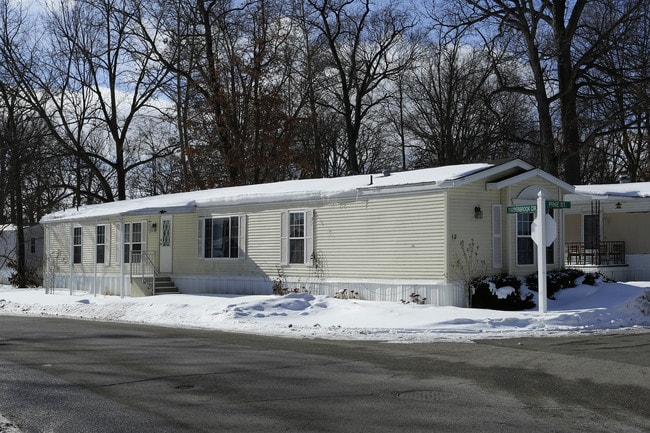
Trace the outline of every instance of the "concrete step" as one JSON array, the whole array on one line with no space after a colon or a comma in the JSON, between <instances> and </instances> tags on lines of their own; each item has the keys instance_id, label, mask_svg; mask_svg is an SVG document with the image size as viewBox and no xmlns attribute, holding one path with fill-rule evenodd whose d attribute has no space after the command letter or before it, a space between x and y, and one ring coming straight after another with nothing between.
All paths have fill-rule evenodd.
<instances>
[{"instance_id":1,"label":"concrete step","mask_svg":"<svg viewBox=\"0 0 650 433\"><path fill-rule=\"evenodd\" d=\"M155 279L155 294L166 294L179 293L178 289L175 285L172 279L168 276L157 276ZM153 291L154 286L153 282L153 278L146 278L145 282L149 288Z\"/></svg>"}]
</instances>

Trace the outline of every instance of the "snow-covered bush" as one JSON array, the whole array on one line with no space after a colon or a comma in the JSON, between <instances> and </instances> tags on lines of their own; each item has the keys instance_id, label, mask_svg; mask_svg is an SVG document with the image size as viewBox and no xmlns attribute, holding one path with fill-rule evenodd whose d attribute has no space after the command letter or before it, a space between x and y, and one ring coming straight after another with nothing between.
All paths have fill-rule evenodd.
<instances>
[{"instance_id":1,"label":"snow-covered bush","mask_svg":"<svg viewBox=\"0 0 650 433\"><path fill-rule=\"evenodd\" d=\"M481 277L472 280L473 293L472 298L472 308L479 308L509 311L518 311L532 308L536 306L533 300L534 295L532 293L524 294L521 289L522 283L517 277L505 274Z\"/></svg>"},{"instance_id":2,"label":"snow-covered bush","mask_svg":"<svg viewBox=\"0 0 650 433\"><path fill-rule=\"evenodd\" d=\"M555 299L555 293L565 288L576 287L576 280L586 274L582 271L577 269L568 268L566 269L555 270L547 272L547 298L551 299ZM528 289L537 292L538 290L538 273L536 272L527 276L525 280Z\"/></svg>"}]
</instances>

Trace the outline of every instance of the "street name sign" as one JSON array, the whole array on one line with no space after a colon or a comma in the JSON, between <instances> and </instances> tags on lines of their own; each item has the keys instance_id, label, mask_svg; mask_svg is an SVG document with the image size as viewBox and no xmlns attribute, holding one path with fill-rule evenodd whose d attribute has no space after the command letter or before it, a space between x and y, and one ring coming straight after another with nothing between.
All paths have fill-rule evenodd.
<instances>
[{"instance_id":1,"label":"street name sign","mask_svg":"<svg viewBox=\"0 0 650 433\"><path fill-rule=\"evenodd\" d=\"M517 213L534 213L538 210L536 205L519 205L517 206L513 206L507 207L507 212L508 214Z\"/></svg>"},{"instance_id":2,"label":"street name sign","mask_svg":"<svg viewBox=\"0 0 650 433\"><path fill-rule=\"evenodd\" d=\"M537 205L519 205L517 206L511 206L507 207L507 214L522 213L537 213ZM571 208L571 202L565 201L557 201L547 200L545 203L547 209L567 209Z\"/></svg>"},{"instance_id":3,"label":"street name sign","mask_svg":"<svg viewBox=\"0 0 650 433\"><path fill-rule=\"evenodd\" d=\"M571 202L565 201L559 201L547 200L546 203L546 208L549 209L567 209L571 208Z\"/></svg>"}]
</instances>

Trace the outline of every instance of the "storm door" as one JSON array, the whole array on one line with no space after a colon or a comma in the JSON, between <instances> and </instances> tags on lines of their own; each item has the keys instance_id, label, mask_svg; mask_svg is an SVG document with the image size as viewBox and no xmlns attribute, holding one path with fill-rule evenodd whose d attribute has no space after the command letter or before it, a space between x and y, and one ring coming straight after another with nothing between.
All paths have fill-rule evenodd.
<instances>
[{"instance_id":1,"label":"storm door","mask_svg":"<svg viewBox=\"0 0 650 433\"><path fill-rule=\"evenodd\" d=\"M172 216L161 216L160 223L160 267L159 271L162 273L172 273Z\"/></svg>"}]
</instances>

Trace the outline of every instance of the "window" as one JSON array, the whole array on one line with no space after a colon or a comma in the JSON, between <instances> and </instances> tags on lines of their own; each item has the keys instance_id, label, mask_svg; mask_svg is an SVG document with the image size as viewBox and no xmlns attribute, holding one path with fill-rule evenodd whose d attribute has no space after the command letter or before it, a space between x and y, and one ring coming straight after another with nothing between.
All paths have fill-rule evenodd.
<instances>
[{"instance_id":1,"label":"window","mask_svg":"<svg viewBox=\"0 0 650 433\"><path fill-rule=\"evenodd\" d=\"M534 213L521 213L517 215L517 234L516 238L517 258L517 265L531 265L535 264L535 253L537 248L535 243L531 237L531 225L537 215ZM554 264L554 243L546 248L546 258L547 264ZM547 210L549 214L552 214L552 210Z\"/></svg>"},{"instance_id":2,"label":"window","mask_svg":"<svg viewBox=\"0 0 650 433\"><path fill-rule=\"evenodd\" d=\"M131 263L132 258L134 263L140 263L143 250L143 223L124 223L124 232L123 241L124 239L123 257L124 263Z\"/></svg>"},{"instance_id":3,"label":"window","mask_svg":"<svg viewBox=\"0 0 650 433\"><path fill-rule=\"evenodd\" d=\"M106 225L96 225L96 263L101 264L105 263L106 239Z\"/></svg>"},{"instance_id":4,"label":"window","mask_svg":"<svg viewBox=\"0 0 650 433\"><path fill-rule=\"evenodd\" d=\"M30 238L30 253L32 254L36 254L36 238Z\"/></svg>"},{"instance_id":5,"label":"window","mask_svg":"<svg viewBox=\"0 0 650 433\"><path fill-rule=\"evenodd\" d=\"M600 220L599 215L583 215L583 240L585 249L599 249L600 231Z\"/></svg>"},{"instance_id":6,"label":"window","mask_svg":"<svg viewBox=\"0 0 650 433\"><path fill-rule=\"evenodd\" d=\"M305 216L304 212L291 212L289 215L289 263L305 263Z\"/></svg>"},{"instance_id":7,"label":"window","mask_svg":"<svg viewBox=\"0 0 650 433\"><path fill-rule=\"evenodd\" d=\"M281 260L282 264L310 264L312 259L313 240L312 235L312 212L308 211L293 211L291 212L283 212L281 224Z\"/></svg>"},{"instance_id":8,"label":"window","mask_svg":"<svg viewBox=\"0 0 650 433\"><path fill-rule=\"evenodd\" d=\"M531 224L534 219L535 215L534 213L516 213L517 219L516 231L517 263L519 265L530 265L534 264L534 258L535 246L534 242L530 236L531 234Z\"/></svg>"},{"instance_id":9,"label":"window","mask_svg":"<svg viewBox=\"0 0 650 433\"><path fill-rule=\"evenodd\" d=\"M80 264L82 261L82 227L74 227L73 230L72 242L73 244L73 264Z\"/></svg>"},{"instance_id":10,"label":"window","mask_svg":"<svg viewBox=\"0 0 650 433\"><path fill-rule=\"evenodd\" d=\"M554 248L555 244L554 241L551 245L546 248L546 263L549 264L554 264L555 254ZM553 217L554 209L548 209L547 207L546 212Z\"/></svg>"},{"instance_id":11,"label":"window","mask_svg":"<svg viewBox=\"0 0 650 433\"><path fill-rule=\"evenodd\" d=\"M199 234L200 243L199 247L203 258L236 258L240 257L240 235L244 232L240 226L240 217L236 216L228 217L212 217L200 219Z\"/></svg>"}]
</instances>

